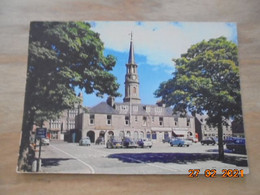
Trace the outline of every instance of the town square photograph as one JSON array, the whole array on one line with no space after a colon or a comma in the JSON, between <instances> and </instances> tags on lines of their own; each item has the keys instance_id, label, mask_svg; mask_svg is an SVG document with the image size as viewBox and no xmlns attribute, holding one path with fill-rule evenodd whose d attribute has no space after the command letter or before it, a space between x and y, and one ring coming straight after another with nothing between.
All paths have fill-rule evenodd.
<instances>
[{"instance_id":1,"label":"town square photograph","mask_svg":"<svg viewBox=\"0 0 260 195\"><path fill-rule=\"evenodd\" d=\"M237 27L235 23L207 22L154 22L132 21L88 21L84 22L31 22L29 37L28 60L24 107L17 171L21 173L66 173L89 174L185 174L195 178L202 173L209 178L219 174L223 177L241 177L249 172L240 88L238 46Z\"/></svg>"}]
</instances>

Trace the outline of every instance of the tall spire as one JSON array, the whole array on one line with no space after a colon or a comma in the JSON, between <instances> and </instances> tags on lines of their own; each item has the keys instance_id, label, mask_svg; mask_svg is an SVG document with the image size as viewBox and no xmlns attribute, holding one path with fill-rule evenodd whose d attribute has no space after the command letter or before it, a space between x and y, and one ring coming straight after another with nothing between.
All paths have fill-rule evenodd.
<instances>
[{"instance_id":1,"label":"tall spire","mask_svg":"<svg viewBox=\"0 0 260 195\"><path fill-rule=\"evenodd\" d=\"M133 37L133 33L131 31L131 39L130 44L129 55L128 64L135 64L134 51L134 49L132 37Z\"/></svg>"},{"instance_id":2,"label":"tall spire","mask_svg":"<svg viewBox=\"0 0 260 195\"><path fill-rule=\"evenodd\" d=\"M134 50L132 37L133 35L131 31L131 37L130 46L128 63L126 65L125 85L125 93L124 102L139 104L141 103L141 100L139 96L139 81L137 69L139 65L135 64L134 54Z\"/></svg>"}]
</instances>

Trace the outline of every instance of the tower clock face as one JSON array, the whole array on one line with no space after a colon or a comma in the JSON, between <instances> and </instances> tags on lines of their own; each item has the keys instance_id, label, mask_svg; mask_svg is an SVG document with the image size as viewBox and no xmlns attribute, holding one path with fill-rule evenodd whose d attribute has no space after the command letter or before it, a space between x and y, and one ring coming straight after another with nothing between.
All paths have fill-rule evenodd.
<instances>
[{"instance_id":1,"label":"tower clock face","mask_svg":"<svg viewBox=\"0 0 260 195\"><path fill-rule=\"evenodd\" d=\"M134 75L131 77L134 79L136 79L136 76Z\"/></svg>"}]
</instances>

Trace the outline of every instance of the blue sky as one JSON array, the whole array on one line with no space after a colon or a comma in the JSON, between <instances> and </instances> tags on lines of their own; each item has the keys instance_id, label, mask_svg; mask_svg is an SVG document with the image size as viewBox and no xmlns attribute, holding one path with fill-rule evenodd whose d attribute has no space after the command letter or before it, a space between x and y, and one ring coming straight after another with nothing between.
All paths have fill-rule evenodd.
<instances>
[{"instance_id":1,"label":"blue sky","mask_svg":"<svg viewBox=\"0 0 260 195\"><path fill-rule=\"evenodd\" d=\"M171 74L174 70L174 64L172 61L173 58L179 58L182 53L185 53L190 46L204 40L208 40L212 38L216 38L223 36L237 44L237 29L235 23L207 23L171 22L100 22L91 22L92 30L99 33L101 39L104 43L105 48L104 55L111 54L117 58L117 62L112 72L117 78L120 85L119 91L122 95L122 97L116 98L116 102L122 102L124 97L124 82L126 69L125 68L128 58L130 39L130 33L133 32L133 39L135 55L135 61L138 66L138 70L140 86L140 97L143 104L155 104L157 100L152 93L158 88L160 83L167 80L173 76ZM84 99L83 104L86 106L94 106L102 101L106 101L106 96L103 98L99 98L92 94L88 95L83 92ZM80 92L77 88L75 92Z\"/></svg>"}]
</instances>

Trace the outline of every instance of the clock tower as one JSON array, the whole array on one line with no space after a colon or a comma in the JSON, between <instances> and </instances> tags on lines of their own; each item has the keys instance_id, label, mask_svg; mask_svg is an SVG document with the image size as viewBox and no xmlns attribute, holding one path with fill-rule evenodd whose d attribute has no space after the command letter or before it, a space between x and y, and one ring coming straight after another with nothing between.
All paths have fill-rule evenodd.
<instances>
[{"instance_id":1,"label":"clock tower","mask_svg":"<svg viewBox=\"0 0 260 195\"><path fill-rule=\"evenodd\" d=\"M134 54L134 49L132 37L132 33L131 32L131 37L130 46L128 63L126 65L125 85L125 93L124 102L129 102L139 104L141 103L141 100L139 96L139 82L137 70L138 65L135 63Z\"/></svg>"}]
</instances>

